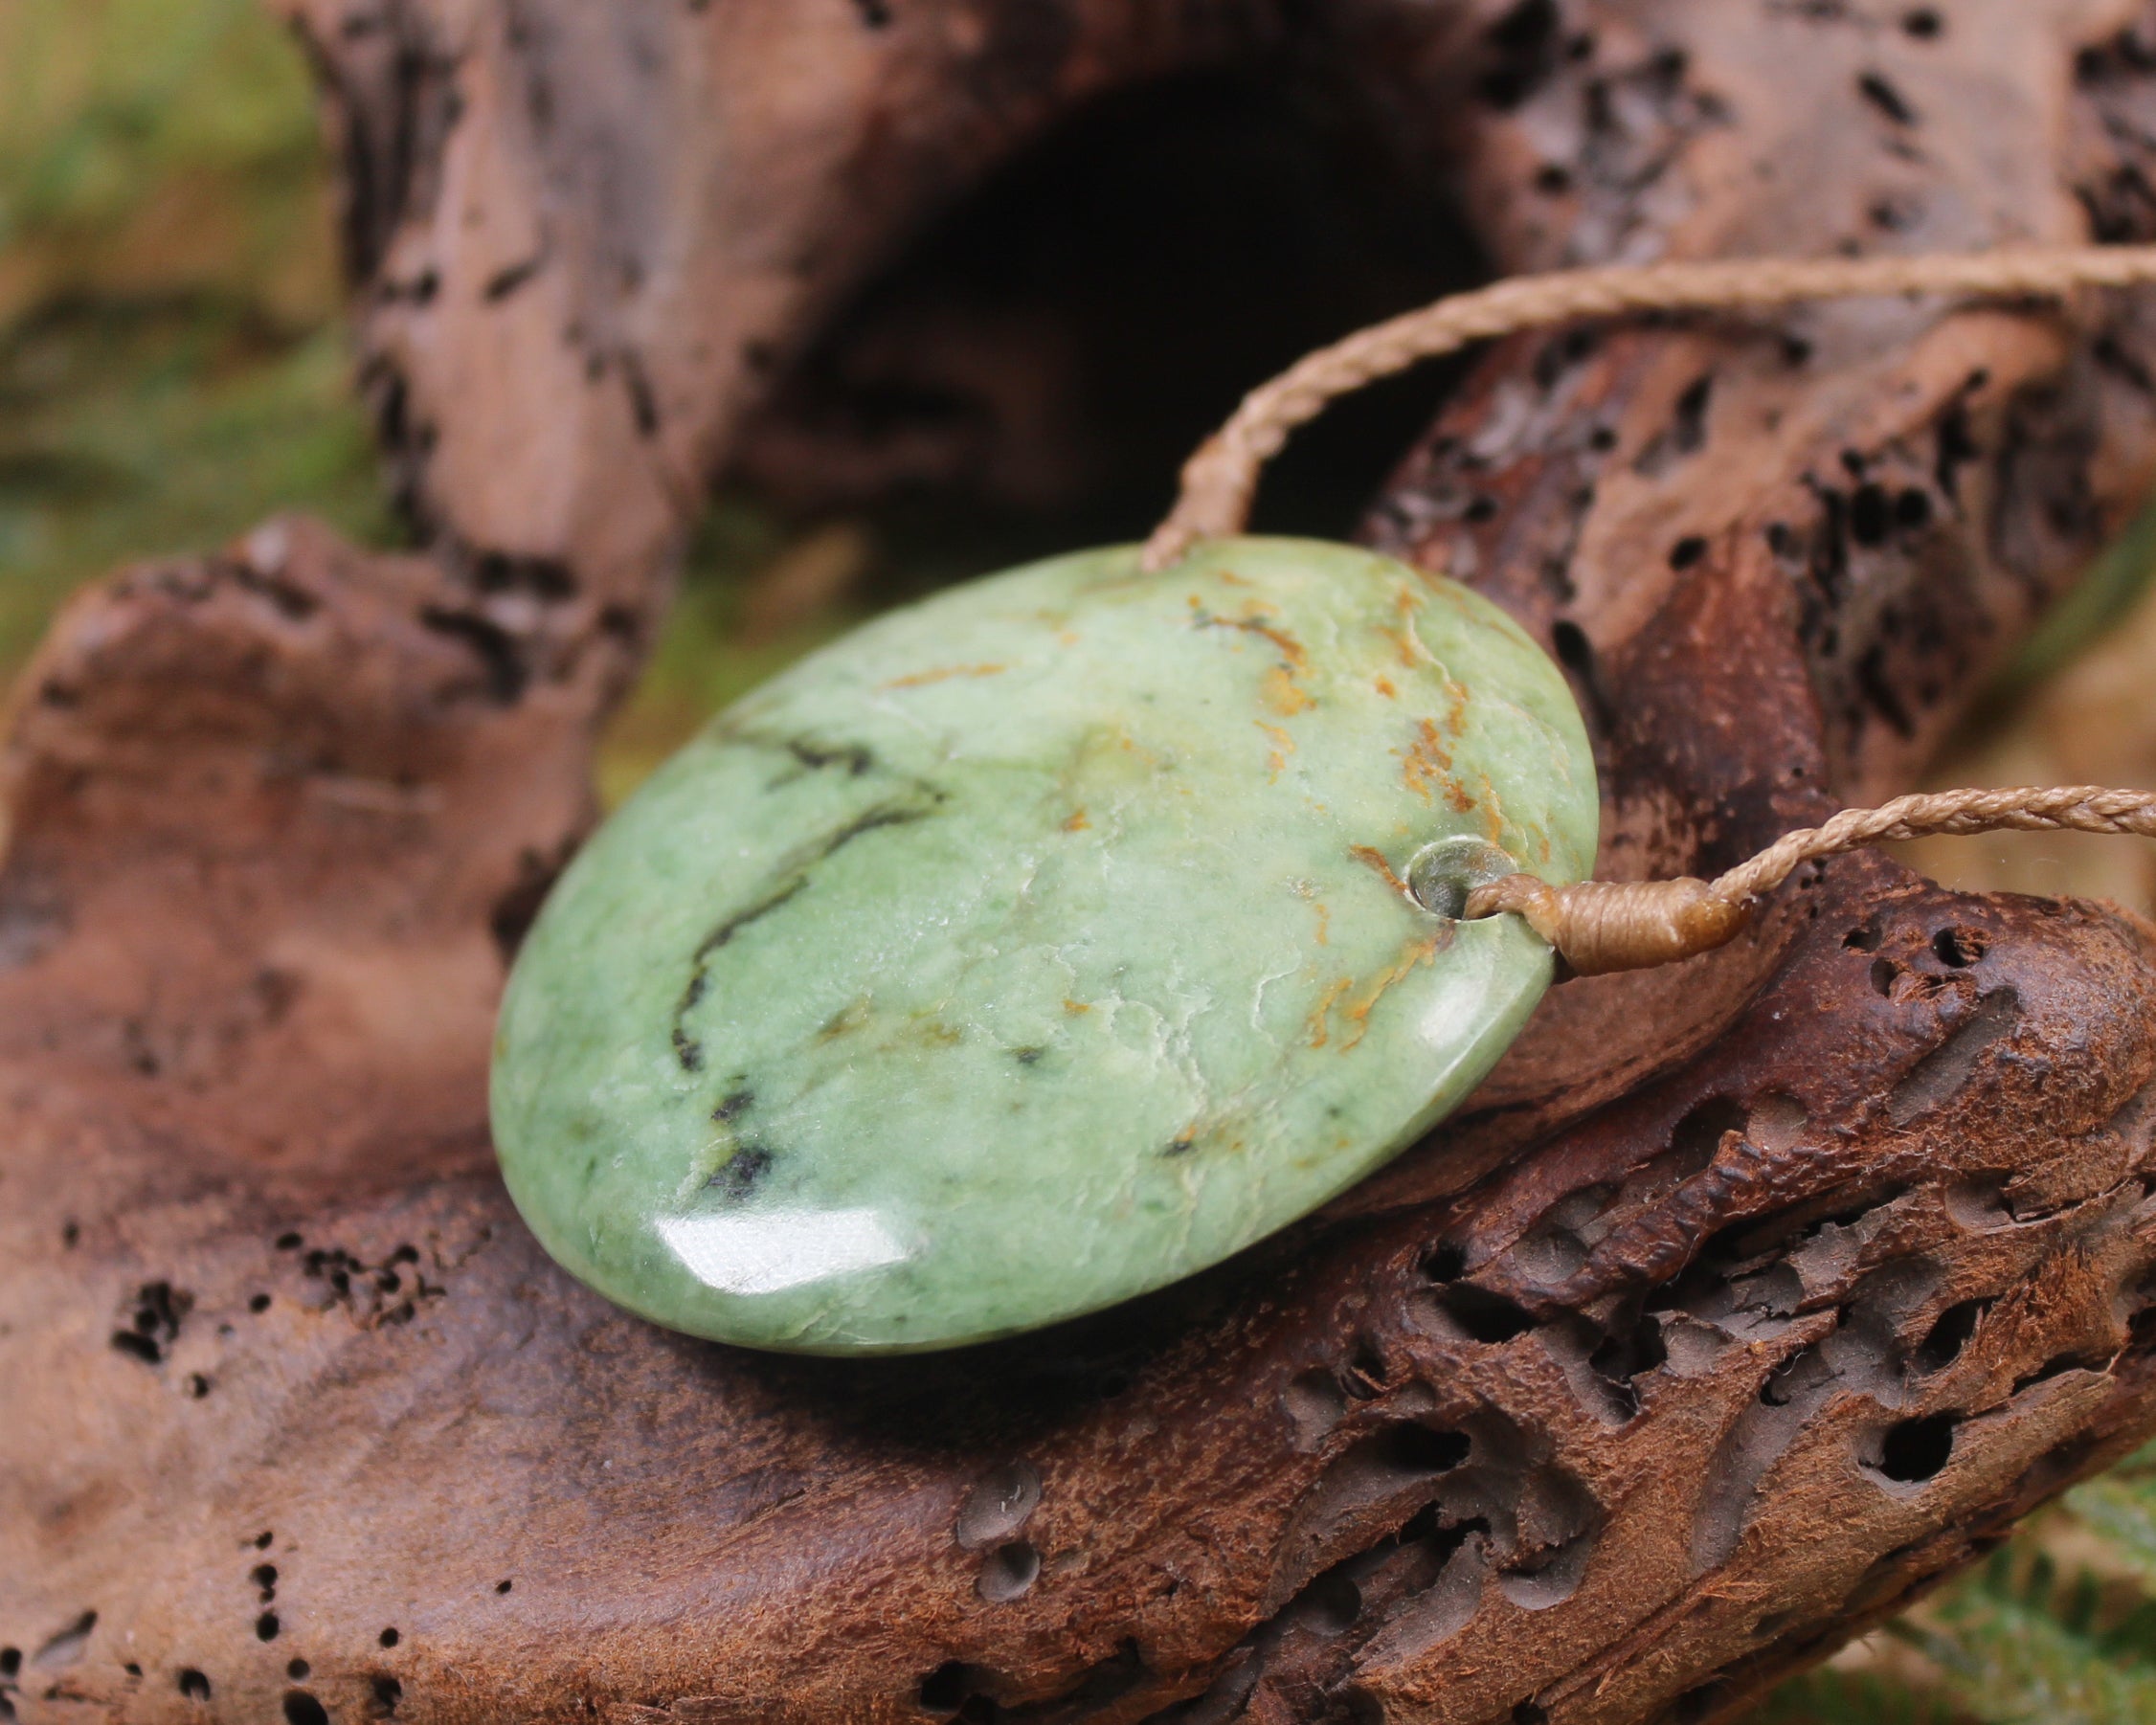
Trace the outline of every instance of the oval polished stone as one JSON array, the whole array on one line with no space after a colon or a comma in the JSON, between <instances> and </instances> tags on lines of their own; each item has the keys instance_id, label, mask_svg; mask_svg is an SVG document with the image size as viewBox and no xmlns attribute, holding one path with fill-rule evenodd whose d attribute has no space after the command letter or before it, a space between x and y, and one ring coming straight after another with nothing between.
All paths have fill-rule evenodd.
<instances>
[{"instance_id":1,"label":"oval polished stone","mask_svg":"<svg viewBox=\"0 0 2156 1725\"><path fill-rule=\"evenodd\" d=\"M1203 544L1163 575L1142 574L1133 548L1071 555L953 590L855 631L724 712L610 819L565 873L517 961L497 1035L492 1120L508 1189L548 1251L606 1296L670 1328L762 1348L834 1353L932 1349L1025 1330L1121 1301L1208 1266L1302 1216L1397 1153L1464 1096L1514 1037L1551 977L1551 952L1516 917L1455 924L1412 899L1403 883L1433 840L1499 845L1522 869L1568 883L1591 866L1599 816L1590 750L1563 678L1504 614L1459 586L1346 546L1255 537Z\"/></svg>"}]
</instances>

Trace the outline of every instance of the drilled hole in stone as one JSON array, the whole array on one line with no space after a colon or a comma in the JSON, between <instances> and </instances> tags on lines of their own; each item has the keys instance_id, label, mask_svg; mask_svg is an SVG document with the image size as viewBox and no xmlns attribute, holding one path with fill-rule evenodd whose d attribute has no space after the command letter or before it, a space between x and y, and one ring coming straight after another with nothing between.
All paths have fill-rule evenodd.
<instances>
[{"instance_id":1,"label":"drilled hole in stone","mask_svg":"<svg viewBox=\"0 0 2156 1725\"><path fill-rule=\"evenodd\" d=\"M265 1643L275 1640L280 1633L281 1625L279 1616L274 1612L262 1612L256 1621L255 1629L258 1639Z\"/></svg>"},{"instance_id":2,"label":"drilled hole in stone","mask_svg":"<svg viewBox=\"0 0 2156 1725\"><path fill-rule=\"evenodd\" d=\"M991 1602L1007 1602L1021 1598L1031 1589L1040 1573L1041 1559L1038 1550L1027 1540L1013 1540L997 1547L984 1563L977 1581L977 1591L982 1599Z\"/></svg>"},{"instance_id":3,"label":"drilled hole in stone","mask_svg":"<svg viewBox=\"0 0 2156 1725\"><path fill-rule=\"evenodd\" d=\"M378 1710L386 1714L394 1712L402 1697L402 1686L400 1680L391 1674L379 1673L371 1677L371 1686L374 1701Z\"/></svg>"},{"instance_id":4,"label":"drilled hole in stone","mask_svg":"<svg viewBox=\"0 0 2156 1725\"><path fill-rule=\"evenodd\" d=\"M193 1700L208 1700L212 1692L211 1682L205 1673L194 1668L185 1668L178 1671L176 1683L179 1693L184 1697Z\"/></svg>"},{"instance_id":5,"label":"drilled hole in stone","mask_svg":"<svg viewBox=\"0 0 2156 1725\"><path fill-rule=\"evenodd\" d=\"M393 1648L398 1645L400 1638L399 1631L393 1626L389 1626L382 1629L378 1638L379 1644L384 1649Z\"/></svg>"},{"instance_id":6,"label":"drilled hole in stone","mask_svg":"<svg viewBox=\"0 0 2156 1725\"><path fill-rule=\"evenodd\" d=\"M1875 927L1867 925L1853 929L1844 936L1844 946L1851 950L1869 952L1876 951L1880 943L1880 933Z\"/></svg>"},{"instance_id":7,"label":"drilled hole in stone","mask_svg":"<svg viewBox=\"0 0 2156 1725\"><path fill-rule=\"evenodd\" d=\"M1435 1295L1436 1307L1472 1341L1493 1345L1509 1341L1534 1327L1534 1317L1515 1301L1469 1283L1455 1283Z\"/></svg>"},{"instance_id":8,"label":"drilled hole in stone","mask_svg":"<svg viewBox=\"0 0 2156 1725\"><path fill-rule=\"evenodd\" d=\"M286 1668L288 1678L296 1682L305 1680L310 1674L310 1663L303 1658L295 1657L289 1661Z\"/></svg>"},{"instance_id":9,"label":"drilled hole in stone","mask_svg":"<svg viewBox=\"0 0 2156 1725\"><path fill-rule=\"evenodd\" d=\"M306 1691L294 1690L286 1692L282 1700L282 1714L288 1725L328 1725L328 1715L322 1703Z\"/></svg>"},{"instance_id":10,"label":"drilled hole in stone","mask_svg":"<svg viewBox=\"0 0 2156 1725\"><path fill-rule=\"evenodd\" d=\"M1951 1454L1958 1417L1950 1414L1937 1414L1900 1422L1888 1428L1880 1440L1876 1470L1887 1479L1907 1485L1933 1479L1944 1467Z\"/></svg>"},{"instance_id":11,"label":"drilled hole in stone","mask_svg":"<svg viewBox=\"0 0 2156 1725\"><path fill-rule=\"evenodd\" d=\"M22 1654L20 1648L11 1646L0 1648L0 1677L11 1678L19 1673L22 1664Z\"/></svg>"},{"instance_id":12,"label":"drilled hole in stone","mask_svg":"<svg viewBox=\"0 0 2156 1725\"><path fill-rule=\"evenodd\" d=\"M1440 1243L1429 1251L1422 1265L1424 1274L1434 1283L1447 1283L1456 1280L1466 1271L1467 1256L1465 1247L1455 1243Z\"/></svg>"},{"instance_id":13,"label":"drilled hole in stone","mask_svg":"<svg viewBox=\"0 0 2156 1725\"><path fill-rule=\"evenodd\" d=\"M1939 930L1931 939L1931 950L1942 962L1953 968L1965 968L1974 964L1984 956L1987 947L1982 937L1969 930L1948 927Z\"/></svg>"},{"instance_id":14,"label":"drilled hole in stone","mask_svg":"<svg viewBox=\"0 0 2156 1725\"><path fill-rule=\"evenodd\" d=\"M1425 846L1410 860L1405 878L1410 895L1426 909L1438 916L1455 920L1464 913L1469 897L1475 887L1493 883L1517 871L1517 865L1507 852L1486 840L1458 835Z\"/></svg>"},{"instance_id":15,"label":"drilled hole in stone","mask_svg":"<svg viewBox=\"0 0 2156 1725\"><path fill-rule=\"evenodd\" d=\"M1941 1370L1957 1358L1973 1333L1980 1319L1991 1303L1988 1299L1977 1298L1960 1302L1943 1311L1913 1355L1913 1363L1919 1375L1927 1375Z\"/></svg>"},{"instance_id":16,"label":"drilled hole in stone","mask_svg":"<svg viewBox=\"0 0 2156 1725\"><path fill-rule=\"evenodd\" d=\"M499 1595L505 1595L511 1592L513 1587L513 1579L504 1579L496 1583L494 1591Z\"/></svg>"},{"instance_id":17,"label":"drilled hole in stone","mask_svg":"<svg viewBox=\"0 0 2156 1725\"><path fill-rule=\"evenodd\" d=\"M257 1293L248 1300L248 1308L251 1312L258 1314L267 1311L271 1303L271 1296L266 1293Z\"/></svg>"},{"instance_id":18,"label":"drilled hole in stone","mask_svg":"<svg viewBox=\"0 0 2156 1725\"><path fill-rule=\"evenodd\" d=\"M1891 997L1896 981L1900 973L1900 967L1890 958L1882 956L1874 961L1870 971L1870 982L1875 992L1883 997Z\"/></svg>"},{"instance_id":19,"label":"drilled hole in stone","mask_svg":"<svg viewBox=\"0 0 2156 1725\"><path fill-rule=\"evenodd\" d=\"M273 1592L279 1579L279 1570L273 1565L265 1563L258 1566L252 1572L251 1579L256 1586L267 1592Z\"/></svg>"},{"instance_id":20,"label":"drilled hole in stone","mask_svg":"<svg viewBox=\"0 0 2156 1725\"><path fill-rule=\"evenodd\" d=\"M1514 1706L1511 1714L1512 1725L1547 1725L1549 1715L1546 1709L1532 1700L1522 1700Z\"/></svg>"}]
</instances>

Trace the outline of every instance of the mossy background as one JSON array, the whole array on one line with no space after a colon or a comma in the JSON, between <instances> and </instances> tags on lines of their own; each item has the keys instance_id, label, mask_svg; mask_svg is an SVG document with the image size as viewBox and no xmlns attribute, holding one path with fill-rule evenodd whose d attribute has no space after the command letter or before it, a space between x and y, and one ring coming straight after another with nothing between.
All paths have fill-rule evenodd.
<instances>
[{"instance_id":1,"label":"mossy background","mask_svg":"<svg viewBox=\"0 0 2156 1725\"><path fill-rule=\"evenodd\" d=\"M327 182L306 73L297 49L252 0L0 0L0 683L27 658L54 610L75 587L133 557L213 548L277 509L308 509L371 546L398 542L349 380ZM2156 1722L2156 1445L2029 1522L1983 1569L1779 1693L1758 1715L1778 1725L1910 1721ZM618 798L705 715L889 594L975 568L985 547L914 520L792 521L737 494L715 500L691 549L681 601L645 681L613 726L602 764L603 791ZM2145 595L2156 526L2145 522L2098 569L1938 775L1938 782L2156 781L2156 719L2145 695L2156 669L2156 608ZM1922 849L1918 861L1955 883L2098 892L2156 908L2156 848L2020 838Z\"/></svg>"}]
</instances>

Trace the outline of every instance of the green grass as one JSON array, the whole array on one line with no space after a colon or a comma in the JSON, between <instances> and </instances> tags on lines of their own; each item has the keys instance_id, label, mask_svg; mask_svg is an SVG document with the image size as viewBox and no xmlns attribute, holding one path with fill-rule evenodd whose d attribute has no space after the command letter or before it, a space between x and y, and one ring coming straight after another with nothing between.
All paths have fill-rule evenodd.
<instances>
[{"instance_id":1,"label":"green grass","mask_svg":"<svg viewBox=\"0 0 2156 1725\"><path fill-rule=\"evenodd\" d=\"M21 662L56 605L79 583L132 556L212 548L280 506L311 507L364 542L382 543L392 532L362 414L352 397L338 306L326 179L308 79L294 44L249 0L0 0L0 670Z\"/></svg>"},{"instance_id":2,"label":"green grass","mask_svg":"<svg viewBox=\"0 0 2156 1725\"><path fill-rule=\"evenodd\" d=\"M365 426L349 401L344 343L333 327L295 333L264 328L229 304L188 299L163 304L75 302L44 309L0 336L0 662L17 663L34 642L54 606L83 580L132 557L213 547L279 507L306 506L365 542L383 542L392 532Z\"/></svg>"},{"instance_id":3,"label":"green grass","mask_svg":"<svg viewBox=\"0 0 2156 1725\"><path fill-rule=\"evenodd\" d=\"M295 47L249 0L0 0L0 677L22 661L56 603L81 582L133 557L214 547L277 509L311 509L365 544L395 542L350 380L334 272L328 185L304 70ZM1785 1685L1759 1714L1760 1725L2156 1724L2156 1445L2039 1517L1985 1567L1834 1666ZM702 717L891 596L1046 549L1011 523L961 530L946 518L792 526L748 498L714 502L692 546L679 603L641 686L612 728L601 769L604 792L618 797ZM2156 566L2154 517L2032 641L2015 680L2054 670L2129 606Z\"/></svg>"}]
</instances>

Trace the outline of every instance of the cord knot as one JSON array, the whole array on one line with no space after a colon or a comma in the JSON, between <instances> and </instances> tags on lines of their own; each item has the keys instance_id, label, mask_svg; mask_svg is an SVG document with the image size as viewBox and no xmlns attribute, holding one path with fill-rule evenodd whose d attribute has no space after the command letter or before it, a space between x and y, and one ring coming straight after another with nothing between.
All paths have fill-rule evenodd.
<instances>
[{"instance_id":1,"label":"cord knot","mask_svg":"<svg viewBox=\"0 0 2156 1725\"><path fill-rule=\"evenodd\" d=\"M1513 874L1472 891L1464 913L1471 919L1508 911L1521 915L1577 974L1584 975L1646 968L1686 958L1725 944L1747 923L1750 913L1742 903L1718 895L1710 883L1692 877L1651 882L1585 881L1560 888L1528 874Z\"/></svg>"}]
</instances>

